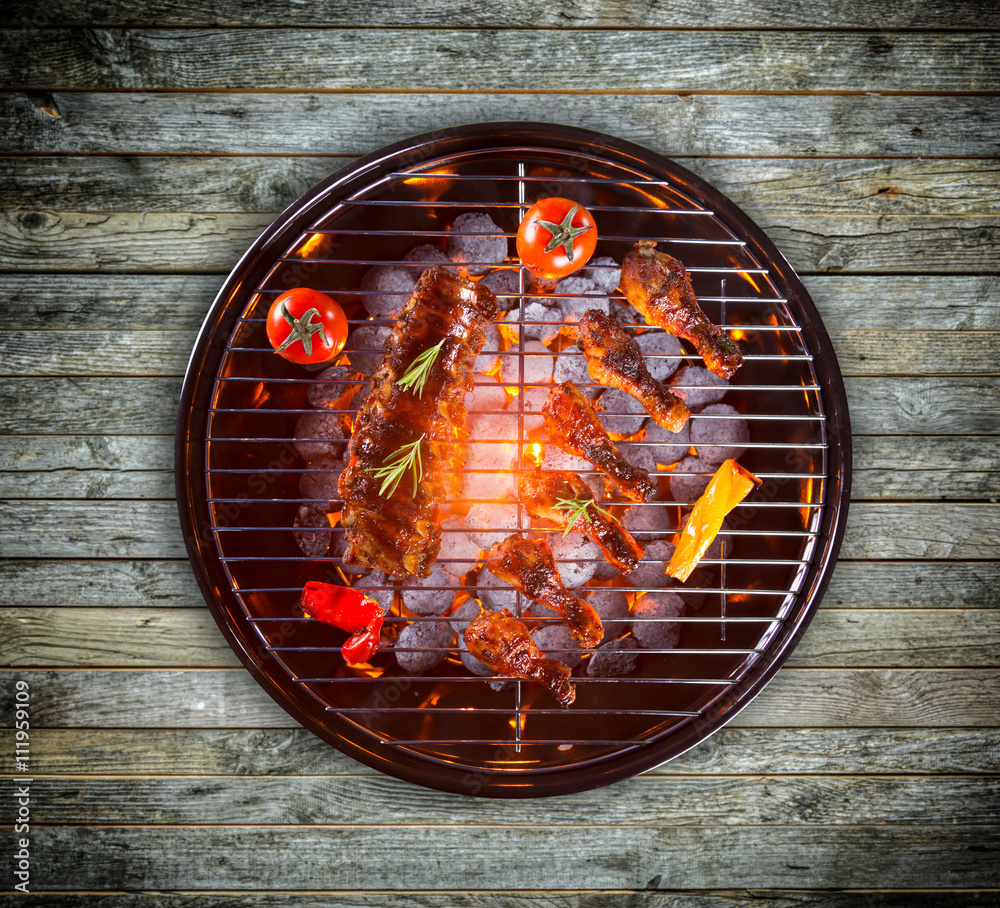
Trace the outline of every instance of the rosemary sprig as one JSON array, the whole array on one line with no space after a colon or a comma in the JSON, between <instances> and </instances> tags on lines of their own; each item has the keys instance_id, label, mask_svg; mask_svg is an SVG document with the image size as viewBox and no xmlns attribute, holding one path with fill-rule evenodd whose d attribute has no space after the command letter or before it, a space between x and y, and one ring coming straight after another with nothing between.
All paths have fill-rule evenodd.
<instances>
[{"instance_id":1,"label":"rosemary sprig","mask_svg":"<svg viewBox=\"0 0 1000 908\"><path fill-rule=\"evenodd\" d=\"M391 497L398 485L402 477L409 469L412 473L413 479L413 495L415 495L423 474L420 446L426 436L425 432L416 441L402 446L387 459L380 468L368 468L368 472L373 472L376 478L384 480L378 492L380 496Z\"/></svg>"},{"instance_id":2,"label":"rosemary sprig","mask_svg":"<svg viewBox=\"0 0 1000 908\"><path fill-rule=\"evenodd\" d=\"M604 514L616 523L620 523L609 511L600 506L594 498L588 499L558 499L556 503L556 509L568 513L567 524L563 534L563 538L571 531L581 517L589 523L592 522L587 510L591 505L598 511Z\"/></svg>"},{"instance_id":3,"label":"rosemary sprig","mask_svg":"<svg viewBox=\"0 0 1000 908\"><path fill-rule=\"evenodd\" d=\"M424 351L414 359L410 366L401 378L397 380L395 384L406 390L416 390L418 398L422 400L422 393L432 365L443 348L446 338L442 338L438 344Z\"/></svg>"}]
</instances>

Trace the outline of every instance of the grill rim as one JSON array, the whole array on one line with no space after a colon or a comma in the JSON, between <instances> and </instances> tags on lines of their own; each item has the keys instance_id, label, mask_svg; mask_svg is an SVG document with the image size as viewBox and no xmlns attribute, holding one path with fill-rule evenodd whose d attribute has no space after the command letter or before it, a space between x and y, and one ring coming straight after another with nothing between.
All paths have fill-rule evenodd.
<instances>
[{"instance_id":1,"label":"grill rim","mask_svg":"<svg viewBox=\"0 0 1000 908\"><path fill-rule=\"evenodd\" d=\"M253 678L294 720L345 754L383 773L438 790L489 797L545 797L588 790L630 777L679 756L714 733L750 704L780 669L810 623L828 585L841 546L849 504L852 463L850 419L843 380L833 347L817 309L791 266L762 230L726 196L684 167L634 143L582 128L531 122L496 122L460 126L414 136L371 152L331 174L284 209L241 256L219 290L197 336L182 383L175 437L175 479L180 523L190 561L202 595L225 638ZM325 710L322 722L311 710L313 695L289 679L277 680L285 672L279 660L258 642L212 549L212 526L206 508L204 447L215 377L202 370L210 355L216 363L240 314L228 305L248 286L259 287L280 256L280 242L311 224L339 186L379 172L379 166L402 157L407 167L449 155L474 142L569 150L576 147L666 176L699 195L729 227L746 239L747 248L769 267L769 277L777 290L805 316L800 328L823 373L819 393L830 430L827 438L826 493L816 546L794 612L788 615L766 648L767 656L698 715L650 741L637 741L610 756L563 767L507 772L486 768L455 772L446 762L393 745L379 745L372 732L364 740L349 724Z\"/></svg>"}]
</instances>

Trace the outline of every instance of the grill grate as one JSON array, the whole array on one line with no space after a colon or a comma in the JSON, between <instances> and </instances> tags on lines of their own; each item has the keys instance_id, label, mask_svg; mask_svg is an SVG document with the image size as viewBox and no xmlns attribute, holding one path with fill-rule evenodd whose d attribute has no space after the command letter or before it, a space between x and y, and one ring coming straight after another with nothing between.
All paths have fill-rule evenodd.
<instances>
[{"instance_id":1,"label":"grill grate","mask_svg":"<svg viewBox=\"0 0 1000 908\"><path fill-rule=\"evenodd\" d=\"M568 770L588 772L592 781L568 785L592 787L679 753L714 730L761 688L812 615L819 583L836 547L830 526L841 527L846 411L830 412L828 389L841 381L823 335L810 320L809 301L780 257L768 257L740 214L688 178L664 179L662 169L595 145L530 142L493 146L479 138L472 146L425 154L412 166L356 173L349 191L315 193L310 209L288 216L249 283L244 279L225 300L230 319L214 332L214 344L191 360L202 372L204 407L183 407L185 482L205 531L195 534L196 567L212 562L211 601L223 603L221 620L251 668L270 679L285 707L361 759L425 784L486 794L550 794L549 779ZM637 668L625 676L598 678L576 670L577 704L563 711L536 684L468 673L451 646L444 662L420 676L400 671L390 647L378 655L370 672L347 668L338 657L343 634L297 615L297 598L305 580L356 579L335 554L307 559L296 547L293 520L300 505L340 507L340 501L307 497L297 490L300 477L309 470L334 475L336 467L304 463L295 446L329 439L295 437L296 419L311 412L305 393L320 380L271 356L262 325L274 295L299 284L330 293L346 308L352 332L344 353L372 357L382 351L354 343L354 328L393 322L366 318L357 287L367 267L390 264L418 271L429 264L405 260L406 249L447 236L447 226L459 212L487 212L510 239L534 197L568 194L595 212L601 232L597 253L620 261L636 239L651 237L686 263L702 305L714 321L742 334L746 361L726 391L725 401L740 410L751 432L740 462L765 482L732 512L718 557L704 559L701 581L670 589L686 601L686 614L669 619L681 632L677 647L642 649ZM529 468L537 416L525 392L541 394L553 384L507 380L508 405L472 414L516 417L516 438L470 438L469 445L512 445L515 471ZM519 278L512 316L498 319L505 342L488 352L509 356L506 339L517 344L522 376L528 330L566 324L526 319L525 309L538 298L515 257L502 265ZM406 612L396 584L370 585L362 580L356 587L397 591L386 629L442 619ZM474 573L452 585L428 585L446 603L470 594ZM675 532L690 501L631 504L631 508L667 508ZM478 530L503 534L533 530L523 504L516 502L516 524ZM618 577L598 585L639 598L667 584L632 587ZM627 457L658 446L640 435L618 442ZM651 473L666 490L670 476L697 475L677 468ZM345 530L336 525L308 530L338 541ZM470 497L445 503L457 509L496 500ZM356 411L346 406L321 412L351 420ZM686 352L665 358L698 365L701 359ZM532 604L511 591L519 616ZM579 472L589 481L602 475L588 468Z\"/></svg>"}]
</instances>

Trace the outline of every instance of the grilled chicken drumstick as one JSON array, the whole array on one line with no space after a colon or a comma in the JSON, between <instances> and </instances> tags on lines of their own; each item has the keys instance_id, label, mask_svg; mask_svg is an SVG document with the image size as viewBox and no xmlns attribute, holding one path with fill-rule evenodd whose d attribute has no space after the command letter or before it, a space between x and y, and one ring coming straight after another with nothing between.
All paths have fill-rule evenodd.
<instances>
[{"instance_id":1,"label":"grilled chicken drumstick","mask_svg":"<svg viewBox=\"0 0 1000 908\"><path fill-rule=\"evenodd\" d=\"M684 402L652 377L645 363L639 346L617 323L599 310L588 310L579 323L579 345L585 355L590 376L598 383L618 388L638 400L657 424L672 432L679 432L691 414Z\"/></svg>"},{"instance_id":2,"label":"grilled chicken drumstick","mask_svg":"<svg viewBox=\"0 0 1000 908\"><path fill-rule=\"evenodd\" d=\"M345 502L341 522L347 530L344 563L364 564L398 577L427 577L439 551L442 537L436 514L448 483L455 495L461 492L461 469L466 453L466 393L472 388L474 362L484 345L489 321L496 316L496 299L490 290L437 267L424 271L384 347L386 353L371 379L371 392L359 412L349 444L348 464L338 484ZM422 376L419 386L410 380L417 366Z\"/></svg>"},{"instance_id":3,"label":"grilled chicken drumstick","mask_svg":"<svg viewBox=\"0 0 1000 908\"><path fill-rule=\"evenodd\" d=\"M643 502L656 496L656 489L648 474L625 459L598 419L592 407L573 382L565 382L552 389L542 409L547 439L565 452L584 458L604 472L618 489L632 501Z\"/></svg>"},{"instance_id":4,"label":"grilled chicken drumstick","mask_svg":"<svg viewBox=\"0 0 1000 908\"><path fill-rule=\"evenodd\" d=\"M628 301L650 324L662 327L672 334L692 343L710 371L724 378L730 378L744 361L740 345L724 331L709 320L699 306L687 272L680 261L657 250L655 241L644 240L636 243L635 249L626 255L622 263L621 287Z\"/></svg>"},{"instance_id":5,"label":"grilled chicken drumstick","mask_svg":"<svg viewBox=\"0 0 1000 908\"><path fill-rule=\"evenodd\" d=\"M624 574L635 570L643 554L643 549L621 524L595 502L590 488L578 474L567 471L546 471L536 468L520 476L521 495L530 516L548 519L588 537L600 547L608 563Z\"/></svg>"},{"instance_id":6,"label":"grilled chicken drumstick","mask_svg":"<svg viewBox=\"0 0 1000 908\"><path fill-rule=\"evenodd\" d=\"M478 659L494 671L541 683L549 688L562 707L568 707L575 700L575 689L569 680L572 671L563 663L548 657L537 647L525 626L505 608L498 612L484 611L468 625L463 636L469 651Z\"/></svg>"},{"instance_id":7,"label":"grilled chicken drumstick","mask_svg":"<svg viewBox=\"0 0 1000 908\"><path fill-rule=\"evenodd\" d=\"M530 540L514 534L493 545L488 553L487 568L497 577L510 585L528 598L557 612L567 623L571 637L584 647L595 647L602 641L604 632L600 617L590 604L574 596L563 587L550 545L543 540Z\"/></svg>"}]
</instances>

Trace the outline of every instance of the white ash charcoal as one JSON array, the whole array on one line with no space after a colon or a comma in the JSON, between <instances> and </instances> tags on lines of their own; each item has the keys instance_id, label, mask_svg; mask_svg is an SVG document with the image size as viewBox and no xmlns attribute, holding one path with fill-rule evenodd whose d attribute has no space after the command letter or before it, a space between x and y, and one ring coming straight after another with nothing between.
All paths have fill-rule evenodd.
<instances>
[{"instance_id":1,"label":"white ash charcoal","mask_svg":"<svg viewBox=\"0 0 1000 908\"><path fill-rule=\"evenodd\" d=\"M398 665L405 671L412 674L420 674L438 665L448 657L453 641L453 630L447 621L419 621L408 625L401 631L396 643L394 652ZM415 651L403 651L410 649Z\"/></svg>"},{"instance_id":2,"label":"white ash charcoal","mask_svg":"<svg viewBox=\"0 0 1000 908\"><path fill-rule=\"evenodd\" d=\"M718 466L706 462L694 455L688 455L679 461L670 475L670 491L673 498L679 502L691 504L699 498L704 491Z\"/></svg>"},{"instance_id":3,"label":"white ash charcoal","mask_svg":"<svg viewBox=\"0 0 1000 908\"><path fill-rule=\"evenodd\" d=\"M641 325L646 324L642 316L630 305L625 301L617 297L612 297L610 301L610 313L620 325L625 326L634 324Z\"/></svg>"},{"instance_id":4,"label":"white ash charcoal","mask_svg":"<svg viewBox=\"0 0 1000 908\"><path fill-rule=\"evenodd\" d=\"M376 265L368 269L361 280L360 285L363 306L374 319L382 320L394 318L407 302L415 286L416 276L404 267L385 265Z\"/></svg>"},{"instance_id":5,"label":"white ash charcoal","mask_svg":"<svg viewBox=\"0 0 1000 908\"><path fill-rule=\"evenodd\" d=\"M307 389L306 397L309 404L317 409L336 408L341 399L350 400L349 394L355 393L361 384L367 383L368 379L355 370L354 366L332 365L315 375Z\"/></svg>"},{"instance_id":6,"label":"white ash charcoal","mask_svg":"<svg viewBox=\"0 0 1000 908\"><path fill-rule=\"evenodd\" d=\"M582 586L595 575L598 560L603 561L603 556L600 550L592 541L572 531L564 536L561 532L551 534L548 539L556 562L556 566L566 588L572 589Z\"/></svg>"},{"instance_id":7,"label":"white ash charcoal","mask_svg":"<svg viewBox=\"0 0 1000 908\"><path fill-rule=\"evenodd\" d=\"M605 560L597 564L593 579L603 581L615 579L620 580L621 576L619 571Z\"/></svg>"},{"instance_id":8,"label":"white ash charcoal","mask_svg":"<svg viewBox=\"0 0 1000 908\"><path fill-rule=\"evenodd\" d=\"M702 460L711 464L721 464L724 460L738 458L747 450L745 446L750 440L750 433L748 423L736 409L728 404L720 403L708 405L690 420L691 426L690 433L692 442Z\"/></svg>"},{"instance_id":9,"label":"white ash charcoal","mask_svg":"<svg viewBox=\"0 0 1000 908\"><path fill-rule=\"evenodd\" d=\"M526 339L537 340L545 344L551 343L561 334L563 317L561 310L553 300L551 304L535 299L524 302L524 323L519 330ZM515 327L520 317L519 309L512 309L506 316L505 321Z\"/></svg>"},{"instance_id":10,"label":"white ash charcoal","mask_svg":"<svg viewBox=\"0 0 1000 908\"><path fill-rule=\"evenodd\" d=\"M482 212L473 212L459 215L451 225L447 246L447 253L452 262L456 263L462 271L470 275L483 275L498 265L502 264L507 256L508 242L503 231L488 215ZM463 233L479 235L462 236Z\"/></svg>"},{"instance_id":11,"label":"white ash charcoal","mask_svg":"<svg viewBox=\"0 0 1000 908\"><path fill-rule=\"evenodd\" d=\"M667 565L675 550L673 543L665 540L654 540L646 545L643 558L636 570L624 576L626 583L635 589L660 589L673 584L673 580L666 573Z\"/></svg>"},{"instance_id":12,"label":"white ash charcoal","mask_svg":"<svg viewBox=\"0 0 1000 908\"><path fill-rule=\"evenodd\" d=\"M671 379L671 391L684 400L688 408L693 412L707 405L721 401L730 387L728 380L716 375L702 366L688 364L681 366Z\"/></svg>"},{"instance_id":13,"label":"white ash charcoal","mask_svg":"<svg viewBox=\"0 0 1000 908\"><path fill-rule=\"evenodd\" d=\"M539 341L529 340L524 343L523 354L519 344L513 344L501 358L501 379L504 384L516 385L520 382L528 384L551 383L554 358L546 346Z\"/></svg>"},{"instance_id":14,"label":"white ash charcoal","mask_svg":"<svg viewBox=\"0 0 1000 908\"><path fill-rule=\"evenodd\" d=\"M683 355L684 351L680 342L676 337L663 331L649 331L639 335L634 335L635 340L642 353L646 366L653 378L660 382L666 383L684 362L679 357Z\"/></svg>"},{"instance_id":15,"label":"white ash charcoal","mask_svg":"<svg viewBox=\"0 0 1000 908\"><path fill-rule=\"evenodd\" d=\"M298 509L293 524L294 528L293 537L301 552L308 558L318 558L326 555L332 538L331 528L325 511L321 508L308 505L301 505Z\"/></svg>"},{"instance_id":16,"label":"white ash charcoal","mask_svg":"<svg viewBox=\"0 0 1000 908\"><path fill-rule=\"evenodd\" d=\"M542 414L542 410L548 398L549 388L528 388L523 390L518 400L511 404L512 408L520 408L523 431L526 435L542 428L544 421Z\"/></svg>"},{"instance_id":17,"label":"white ash charcoal","mask_svg":"<svg viewBox=\"0 0 1000 908\"><path fill-rule=\"evenodd\" d=\"M518 311L520 291L518 273L516 269L502 269L489 272L483 277L480 283L491 290L497 298L498 310L504 312L511 310Z\"/></svg>"},{"instance_id":18,"label":"white ash charcoal","mask_svg":"<svg viewBox=\"0 0 1000 908\"><path fill-rule=\"evenodd\" d=\"M625 594L617 590L601 588L593 590L588 597L588 601L600 617L605 630L605 640L609 640L623 635L629 628L629 607Z\"/></svg>"},{"instance_id":19,"label":"white ash charcoal","mask_svg":"<svg viewBox=\"0 0 1000 908\"><path fill-rule=\"evenodd\" d=\"M638 643L631 637L612 639L602 644L591 658L587 668L587 674L592 677L609 677L625 675L633 671L636 667L638 660Z\"/></svg>"},{"instance_id":20,"label":"white ash charcoal","mask_svg":"<svg viewBox=\"0 0 1000 908\"><path fill-rule=\"evenodd\" d=\"M441 565L444 571L453 577L460 578L473 569L479 561L480 547L472 541L464 530L464 521L461 517L453 516L442 520L441 545L436 563Z\"/></svg>"},{"instance_id":21,"label":"white ash charcoal","mask_svg":"<svg viewBox=\"0 0 1000 908\"><path fill-rule=\"evenodd\" d=\"M595 471L595 467L585 460L576 456L563 451L554 445L545 445L542 464L544 468L551 470L565 470L583 473ZM591 477L584 476L585 480L594 487L590 481Z\"/></svg>"},{"instance_id":22,"label":"white ash charcoal","mask_svg":"<svg viewBox=\"0 0 1000 908\"><path fill-rule=\"evenodd\" d=\"M692 610L699 610L703 608L709 597L707 590L719 590L720 581L718 566L699 567L694 570L682 586L675 587L672 591L682 598L687 607ZM718 601L718 595L714 598Z\"/></svg>"},{"instance_id":23,"label":"white ash charcoal","mask_svg":"<svg viewBox=\"0 0 1000 908\"><path fill-rule=\"evenodd\" d=\"M605 314L609 314L610 308L608 297L601 295L596 284L589 280L576 276L570 276L558 282L556 293L560 294L559 301L559 307L564 321L570 323L577 323L587 311L593 309L598 310Z\"/></svg>"},{"instance_id":24,"label":"white ash charcoal","mask_svg":"<svg viewBox=\"0 0 1000 908\"><path fill-rule=\"evenodd\" d=\"M499 442L471 441L468 445L468 454L465 464L466 471L487 471L495 473L510 472L516 469L517 453L516 443Z\"/></svg>"},{"instance_id":25,"label":"white ash charcoal","mask_svg":"<svg viewBox=\"0 0 1000 908\"><path fill-rule=\"evenodd\" d=\"M535 643L550 658L561 662L571 669L580 663L583 654L579 645L571 638L567 625L560 620L542 622L532 633L532 637Z\"/></svg>"},{"instance_id":26,"label":"white ash charcoal","mask_svg":"<svg viewBox=\"0 0 1000 908\"><path fill-rule=\"evenodd\" d=\"M587 363L582 353L576 345L566 347L556 358L553 371L553 380L557 385L570 380L577 385L586 398L592 401L599 397L604 388L594 383L589 374Z\"/></svg>"},{"instance_id":27,"label":"white ash charcoal","mask_svg":"<svg viewBox=\"0 0 1000 908\"><path fill-rule=\"evenodd\" d=\"M642 647L653 649L672 649L678 646L680 634L680 624L668 619L678 617L684 614L685 608L684 600L674 592L662 591L647 594L638 600L632 608L632 635Z\"/></svg>"},{"instance_id":28,"label":"white ash charcoal","mask_svg":"<svg viewBox=\"0 0 1000 908\"><path fill-rule=\"evenodd\" d=\"M352 586L361 591L370 599L376 602L385 616L393 606L395 586L391 578L387 577L381 570L375 569L369 575L354 580Z\"/></svg>"},{"instance_id":29,"label":"white ash charcoal","mask_svg":"<svg viewBox=\"0 0 1000 908\"><path fill-rule=\"evenodd\" d=\"M688 454L691 446L690 431L690 418L678 432L672 432L651 420L647 424L645 442L655 446L649 449L656 464L668 466L678 462Z\"/></svg>"},{"instance_id":30,"label":"white ash charcoal","mask_svg":"<svg viewBox=\"0 0 1000 908\"><path fill-rule=\"evenodd\" d=\"M615 292L620 283L621 275L621 267L614 259L608 256L601 256L592 258L580 273L581 277L590 281L600 290L609 295Z\"/></svg>"},{"instance_id":31,"label":"white ash charcoal","mask_svg":"<svg viewBox=\"0 0 1000 908\"><path fill-rule=\"evenodd\" d=\"M466 469L471 471L464 474L462 498L468 501L495 502L508 500L516 495L516 478L514 473L501 471L477 472L467 466Z\"/></svg>"},{"instance_id":32,"label":"white ash charcoal","mask_svg":"<svg viewBox=\"0 0 1000 908\"><path fill-rule=\"evenodd\" d=\"M503 608L508 609L512 614L516 614L517 604L517 593L512 587L492 574L488 569L484 568L479 574L474 592L484 608L496 611Z\"/></svg>"},{"instance_id":33,"label":"white ash charcoal","mask_svg":"<svg viewBox=\"0 0 1000 908\"><path fill-rule=\"evenodd\" d=\"M501 541L518 528L518 505L511 503L474 504L466 516L466 525L468 536L484 550L488 550L493 544Z\"/></svg>"},{"instance_id":34,"label":"white ash charcoal","mask_svg":"<svg viewBox=\"0 0 1000 908\"><path fill-rule=\"evenodd\" d=\"M597 408L599 419L609 433L620 436L631 437L640 431L648 415L640 402L617 388L610 388L601 395Z\"/></svg>"},{"instance_id":35,"label":"white ash charcoal","mask_svg":"<svg viewBox=\"0 0 1000 908\"><path fill-rule=\"evenodd\" d=\"M507 395L498 379L492 375L476 375L473 389L466 394L466 405L471 414L501 410L507 402Z\"/></svg>"},{"instance_id":36,"label":"white ash charcoal","mask_svg":"<svg viewBox=\"0 0 1000 908\"><path fill-rule=\"evenodd\" d=\"M341 416L323 411L317 411L302 415L297 421L294 432L296 452L305 460L313 460L323 457L340 458L346 449L347 431Z\"/></svg>"},{"instance_id":37,"label":"white ash charcoal","mask_svg":"<svg viewBox=\"0 0 1000 908\"><path fill-rule=\"evenodd\" d=\"M663 539L676 533L677 527L673 525L672 514L676 507L658 503L635 504L627 510L621 521L623 527L641 544L656 539Z\"/></svg>"},{"instance_id":38,"label":"white ash charcoal","mask_svg":"<svg viewBox=\"0 0 1000 908\"><path fill-rule=\"evenodd\" d=\"M459 657L466 669L474 674L484 677L492 676L496 674L494 671L483 663L469 651L461 633L458 637L458 651Z\"/></svg>"},{"instance_id":39,"label":"white ash charcoal","mask_svg":"<svg viewBox=\"0 0 1000 908\"><path fill-rule=\"evenodd\" d=\"M339 500L338 482L341 474L345 468L345 464L340 459L329 457L322 457L307 463L306 468L299 476L299 493L302 498L311 500L312 506L319 506L331 501Z\"/></svg>"},{"instance_id":40,"label":"white ash charcoal","mask_svg":"<svg viewBox=\"0 0 1000 908\"><path fill-rule=\"evenodd\" d=\"M468 625L479 616L481 609L479 602L474 598L469 598L446 616L447 619L456 633L461 637Z\"/></svg>"},{"instance_id":41,"label":"white ash charcoal","mask_svg":"<svg viewBox=\"0 0 1000 908\"><path fill-rule=\"evenodd\" d=\"M448 256L440 247L427 243L413 247L404 257L404 261L416 264L410 269L415 278L419 279L424 270L432 266L442 265L446 271L457 272L457 269Z\"/></svg>"},{"instance_id":42,"label":"white ash charcoal","mask_svg":"<svg viewBox=\"0 0 1000 908\"><path fill-rule=\"evenodd\" d=\"M469 440L478 440L516 444L518 437L518 417L516 413L509 412L475 415L470 424Z\"/></svg>"},{"instance_id":43,"label":"white ash charcoal","mask_svg":"<svg viewBox=\"0 0 1000 908\"><path fill-rule=\"evenodd\" d=\"M425 578L408 580L401 588L403 604L412 613L421 616L441 616L453 605L455 580L445 572L442 566L435 562L432 568L431 574ZM437 587L447 587L447 589L433 589Z\"/></svg>"},{"instance_id":44,"label":"white ash charcoal","mask_svg":"<svg viewBox=\"0 0 1000 908\"><path fill-rule=\"evenodd\" d=\"M361 376L368 377L378 367L383 357L383 344L390 334L392 329L387 325L362 325L355 329L350 335L344 351L351 363L351 368L357 371Z\"/></svg>"},{"instance_id":45,"label":"white ash charcoal","mask_svg":"<svg viewBox=\"0 0 1000 908\"><path fill-rule=\"evenodd\" d=\"M500 357L500 336L497 326L491 322L486 326L485 333L486 339L482 351L476 358L473 371L480 374L490 372L496 367Z\"/></svg>"}]
</instances>

